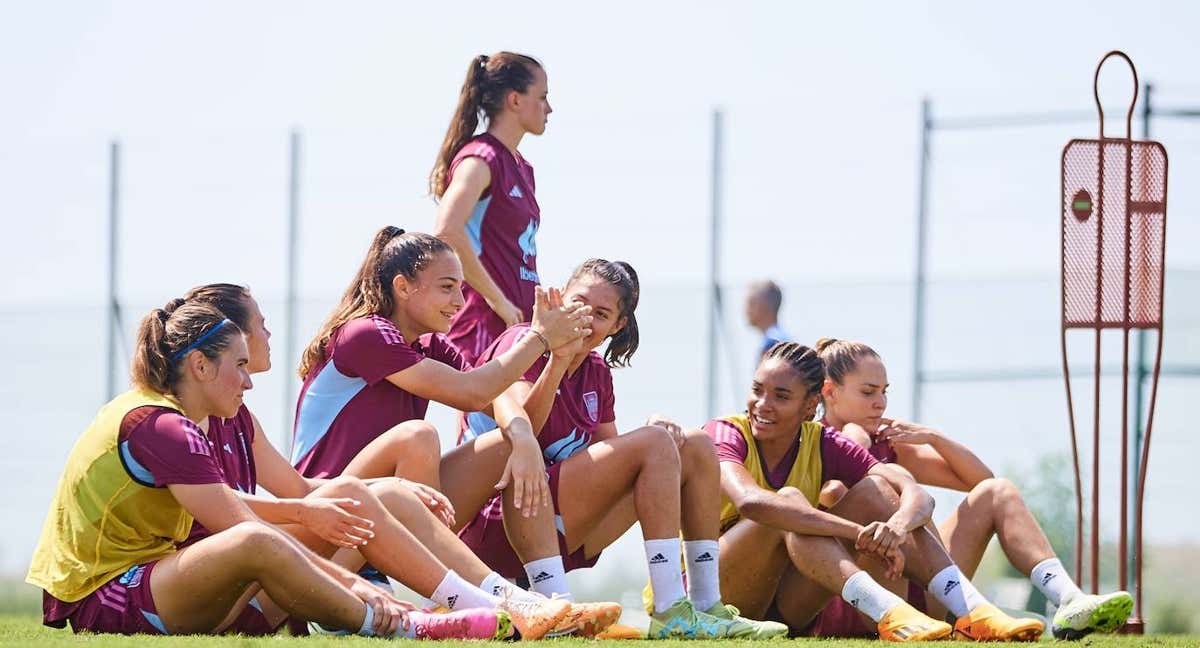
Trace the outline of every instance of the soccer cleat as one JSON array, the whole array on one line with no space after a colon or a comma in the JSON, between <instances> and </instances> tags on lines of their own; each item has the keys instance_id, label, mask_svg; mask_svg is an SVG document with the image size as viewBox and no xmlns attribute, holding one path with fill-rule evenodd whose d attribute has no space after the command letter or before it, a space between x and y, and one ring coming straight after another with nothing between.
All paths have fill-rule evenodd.
<instances>
[{"instance_id":1,"label":"soccer cleat","mask_svg":"<svg viewBox=\"0 0 1200 648\"><path fill-rule=\"evenodd\" d=\"M700 640L729 638L748 639L755 639L754 630L737 616L733 620L722 618L696 610L690 600L683 598L676 601L664 611L651 615L649 629L647 635L649 639L693 639Z\"/></svg>"},{"instance_id":2,"label":"soccer cleat","mask_svg":"<svg viewBox=\"0 0 1200 648\"><path fill-rule=\"evenodd\" d=\"M731 636L746 639L770 639L780 637L786 637L788 633L788 627L784 624L771 621L762 621L754 620L740 616L740 612L737 607L718 602L703 612L715 617L732 622L736 625L745 626L734 631Z\"/></svg>"},{"instance_id":3,"label":"soccer cleat","mask_svg":"<svg viewBox=\"0 0 1200 648\"><path fill-rule=\"evenodd\" d=\"M512 625L520 635L522 639L529 640L541 639L557 626L560 621L567 615L571 608L571 604L563 599L552 599L548 598L532 600L520 600L513 598L505 598L497 605L497 609L507 613L511 620Z\"/></svg>"},{"instance_id":4,"label":"soccer cleat","mask_svg":"<svg viewBox=\"0 0 1200 648\"><path fill-rule=\"evenodd\" d=\"M572 602L568 612L546 637L554 637L570 635L590 638L605 630L620 618L622 611L621 604L610 602L580 603Z\"/></svg>"},{"instance_id":5,"label":"soccer cleat","mask_svg":"<svg viewBox=\"0 0 1200 648\"><path fill-rule=\"evenodd\" d=\"M506 612L488 609L478 608L453 612L441 613L409 612L408 621L412 624L414 639L442 640L446 639L457 640L469 639L500 640L508 638L512 631L511 619Z\"/></svg>"},{"instance_id":6,"label":"soccer cleat","mask_svg":"<svg viewBox=\"0 0 1200 648\"><path fill-rule=\"evenodd\" d=\"M992 604L984 604L976 607L966 615L958 618L954 626L955 638L977 641L1038 641L1044 630L1044 625L1040 620L1027 618L1016 618L1008 615Z\"/></svg>"},{"instance_id":7,"label":"soccer cleat","mask_svg":"<svg viewBox=\"0 0 1200 648\"><path fill-rule=\"evenodd\" d=\"M1078 594L1065 603L1056 611L1052 623L1052 635L1058 639L1075 640L1095 631L1106 633L1112 632L1122 626L1131 614L1134 602L1130 594L1123 591L1100 595Z\"/></svg>"},{"instance_id":8,"label":"soccer cleat","mask_svg":"<svg viewBox=\"0 0 1200 648\"><path fill-rule=\"evenodd\" d=\"M953 630L950 625L944 622L935 620L922 613L907 603L902 603L887 611L877 625L878 632L880 639L894 642L927 641L942 639L950 635Z\"/></svg>"},{"instance_id":9,"label":"soccer cleat","mask_svg":"<svg viewBox=\"0 0 1200 648\"><path fill-rule=\"evenodd\" d=\"M646 638L646 634L640 630L631 626L614 623L604 630L593 637L598 640L638 640Z\"/></svg>"}]
</instances>

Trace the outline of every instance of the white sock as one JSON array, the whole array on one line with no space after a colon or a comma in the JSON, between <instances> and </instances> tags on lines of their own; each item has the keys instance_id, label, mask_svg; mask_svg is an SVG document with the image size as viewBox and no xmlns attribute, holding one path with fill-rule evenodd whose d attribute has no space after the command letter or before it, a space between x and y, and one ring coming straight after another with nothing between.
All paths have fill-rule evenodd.
<instances>
[{"instance_id":1,"label":"white sock","mask_svg":"<svg viewBox=\"0 0 1200 648\"><path fill-rule=\"evenodd\" d=\"M676 538L645 540L644 544L654 601L655 614L660 613L685 596L680 563L681 539Z\"/></svg>"},{"instance_id":2,"label":"white sock","mask_svg":"<svg viewBox=\"0 0 1200 648\"><path fill-rule=\"evenodd\" d=\"M365 613L362 625L356 634L363 636L376 636L373 628L374 616L373 609L370 604L365 604Z\"/></svg>"},{"instance_id":3,"label":"white sock","mask_svg":"<svg viewBox=\"0 0 1200 648\"><path fill-rule=\"evenodd\" d=\"M477 608L494 608L501 600L497 597L489 594L461 578L452 570L448 570L446 576L430 596L431 599L451 610L459 610Z\"/></svg>"},{"instance_id":4,"label":"white sock","mask_svg":"<svg viewBox=\"0 0 1200 648\"><path fill-rule=\"evenodd\" d=\"M988 603L986 599L971 583L956 565L952 563L935 575L928 584L928 591L956 617L964 616L980 605Z\"/></svg>"},{"instance_id":5,"label":"white sock","mask_svg":"<svg viewBox=\"0 0 1200 648\"><path fill-rule=\"evenodd\" d=\"M480 584L480 588L485 592L502 599L506 599L511 598L517 600L537 600L538 597L527 591L518 587L496 572L490 572Z\"/></svg>"},{"instance_id":6,"label":"white sock","mask_svg":"<svg viewBox=\"0 0 1200 648\"><path fill-rule=\"evenodd\" d=\"M570 600L570 589L566 578L565 569L561 556L555 555L525 563L524 568L532 590L548 597L558 594Z\"/></svg>"},{"instance_id":7,"label":"white sock","mask_svg":"<svg viewBox=\"0 0 1200 648\"><path fill-rule=\"evenodd\" d=\"M1035 587L1042 592L1051 603L1058 607L1072 599L1082 591L1068 574L1058 558L1049 558L1037 564L1033 569L1030 575L1030 579Z\"/></svg>"},{"instance_id":8,"label":"white sock","mask_svg":"<svg viewBox=\"0 0 1200 648\"><path fill-rule=\"evenodd\" d=\"M869 617L877 624L888 611L905 602L901 598L878 583L865 571L859 571L848 578L843 587L841 594L842 598L853 607Z\"/></svg>"},{"instance_id":9,"label":"white sock","mask_svg":"<svg viewBox=\"0 0 1200 648\"><path fill-rule=\"evenodd\" d=\"M719 545L717 540L695 540L682 542L686 557L687 595L698 611L706 611L721 601L718 561L719 557Z\"/></svg>"}]
</instances>

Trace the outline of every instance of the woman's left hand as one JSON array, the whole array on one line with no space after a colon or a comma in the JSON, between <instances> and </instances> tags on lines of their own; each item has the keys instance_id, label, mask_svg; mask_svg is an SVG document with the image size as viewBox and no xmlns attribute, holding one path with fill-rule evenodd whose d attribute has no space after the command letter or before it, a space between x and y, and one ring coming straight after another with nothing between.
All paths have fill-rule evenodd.
<instances>
[{"instance_id":1,"label":"woman's left hand","mask_svg":"<svg viewBox=\"0 0 1200 648\"><path fill-rule=\"evenodd\" d=\"M448 528L453 528L455 520L455 511L449 499L439 491L425 484L404 479L400 479L401 484L413 491L427 508L439 518Z\"/></svg>"}]
</instances>

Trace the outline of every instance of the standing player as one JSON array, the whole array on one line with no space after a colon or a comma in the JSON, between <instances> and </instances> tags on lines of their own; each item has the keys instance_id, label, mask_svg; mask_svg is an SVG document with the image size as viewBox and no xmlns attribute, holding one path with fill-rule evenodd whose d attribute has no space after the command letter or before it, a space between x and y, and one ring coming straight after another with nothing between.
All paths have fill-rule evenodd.
<instances>
[{"instance_id":1,"label":"standing player","mask_svg":"<svg viewBox=\"0 0 1200 648\"><path fill-rule=\"evenodd\" d=\"M471 417L476 436L445 456L442 466L443 486L450 497L479 512L459 534L494 569L508 577L528 577L534 590L549 594L569 595L565 571L594 565L601 552L636 522L641 524L655 605L651 615L650 638L731 638L762 639L787 633L782 625L745 620L722 603L718 577L717 522L718 475L711 441L700 431L684 435L674 423L653 417L646 426L617 436L611 366L626 366L640 343L635 311L640 290L636 273L627 263L593 259L578 266L563 289L563 300L592 307L592 334L539 360L494 403L500 430L481 417ZM502 334L479 360L498 357L530 337L528 326L516 325ZM524 474L533 473L532 486L522 490L508 489L492 500L497 478L504 485ZM680 554L686 552L687 588L685 592L681 575ZM608 341L604 357L594 350Z\"/></svg>"},{"instance_id":2,"label":"standing player","mask_svg":"<svg viewBox=\"0 0 1200 648\"><path fill-rule=\"evenodd\" d=\"M747 403L747 413L709 421L705 428L715 441L720 464L722 497L721 520L722 591L733 603L755 615L773 610L795 631L803 630L836 594L874 622L881 638L896 641L935 639L951 634L951 626L927 617L877 582L878 574L894 579L902 574L927 586L930 593L960 617L953 629L960 637L979 640L1036 640L1044 630L1040 621L1010 618L986 600L954 564L934 534L927 527L934 500L904 472L879 463L860 447L812 421L825 379L824 365L814 350L795 343L779 343L770 349L757 367ZM837 478L850 487L845 497L827 512L816 508L822 482ZM885 573L878 571L879 558L887 563Z\"/></svg>"},{"instance_id":3,"label":"standing player","mask_svg":"<svg viewBox=\"0 0 1200 648\"><path fill-rule=\"evenodd\" d=\"M1084 595L1068 574L1012 481L995 477L990 469L965 445L925 425L882 418L887 405L887 373L880 356L866 344L822 338L816 345L826 366L827 378L823 388L825 422L862 446L881 462L895 463L907 469L919 483L967 492L965 500L938 528L953 559L968 576L973 575L991 538L995 535L1010 563L1028 578L1058 608L1051 627L1055 638L1076 639L1093 631L1110 632L1121 626L1132 612L1133 599L1126 591L1100 595Z\"/></svg>"},{"instance_id":4,"label":"standing player","mask_svg":"<svg viewBox=\"0 0 1200 648\"><path fill-rule=\"evenodd\" d=\"M26 579L44 590L44 624L94 632L165 634L211 633L246 603L246 591L255 582L292 613L362 634L389 636L406 629L410 608L351 573L312 553L287 535L260 520L225 484L209 438L196 426L211 416L234 417L251 382L247 373L248 347L238 327L212 308L176 300L146 315L139 328L132 368L134 388L106 404L71 450ZM175 545L186 538L194 519L216 533L180 550Z\"/></svg>"},{"instance_id":5,"label":"standing player","mask_svg":"<svg viewBox=\"0 0 1200 648\"><path fill-rule=\"evenodd\" d=\"M745 304L745 314L747 322L764 336L755 364L774 344L791 340L790 336L779 324L778 319L782 301L782 290L773 280L761 280L750 284Z\"/></svg>"},{"instance_id":6,"label":"standing player","mask_svg":"<svg viewBox=\"0 0 1200 648\"><path fill-rule=\"evenodd\" d=\"M264 520L279 525L314 550L353 570L362 566L364 556L385 573L450 610L465 610L448 614L409 613L418 638L486 639L504 635L509 617L525 639L537 639L554 627L553 614L566 611L566 604L542 601L520 594L500 600L475 584L498 579L448 528L454 512L442 494L422 484L394 479L372 480L368 485L350 477L333 480L303 478L265 438L258 420L243 403L234 417L211 416L201 424L213 444L227 484ZM228 316L245 334L249 353L247 371L252 374L270 370L270 335L257 302L245 287L229 284L211 284L188 291L185 302L212 306ZM273 631L286 616L268 597L259 597L233 624L231 630L247 634L263 634ZM187 544L210 534L197 523ZM270 498L254 494L260 482L275 496ZM504 612L498 625L493 607Z\"/></svg>"},{"instance_id":7,"label":"standing player","mask_svg":"<svg viewBox=\"0 0 1200 648\"><path fill-rule=\"evenodd\" d=\"M497 335L513 324L529 321L533 315L534 287L538 284L536 235L540 224L540 212L535 196L534 171L517 149L526 134L542 135L552 109L547 100L547 75L539 62L529 56L501 51L491 56L481 55L471 61L456 108L430 176L430 193L439 200L434 233L452 246L461 260L466 283L463 288L465 304L452 321L449 337L472 365ZM486 131L475 136L481 115L486 119Z\"/></svg>"}]
</instances>

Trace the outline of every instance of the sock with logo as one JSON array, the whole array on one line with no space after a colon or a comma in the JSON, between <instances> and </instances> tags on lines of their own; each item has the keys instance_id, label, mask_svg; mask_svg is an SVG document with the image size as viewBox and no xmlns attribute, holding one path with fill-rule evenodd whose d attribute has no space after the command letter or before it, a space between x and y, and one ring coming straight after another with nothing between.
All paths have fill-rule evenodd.
<instances>
[{"instance_id":1,"label":"sock with logo","mask_svg":"<svg viewBox=\"0 0 1200 648\"><path fill-rule=\"evenodd\" d=\"M476 608L493 608L500 603L500 598L487 593L463 579L452 570L448 570L445 577L430 596L431 599L450 610L462 610Z\"/></svg>"},{"instance_id":2,"label":"sock with logo","mask_svg":"<svg viewBox=\"0 0 1200 648\"><path fill-rule=\"evenodd\" d=\"M370 604L365 604L365 615L361 626L357 633L358 635L365 636L375 636L375 632L373 628L374 618L374 614L373 609Z\"/></svg>"},{"instance_id":3,"label":"sock with logo","mask_svg":"<svg viewBox=\"0 0 1200 648\"><path fill-rule=\"evenodd\" d=\"M842 598L853 607L869 617L877 624L888 611L904 602L901 598L878 583L865 571L859 571L849 577L843 586L841 594Z\"/></svg>"},{"instance_id":4,"label":"sock with logo","mask_svg":"<svg viewBox=\"0 0 1200 648\"><path fill-rule=\"evenodd\" d=\"M524 568L532 590L548 597L558 594L562 598L571 599L568 583L562 558L558 554L552 556L532 561L524 564Z\"/></svg>"},{"instance_id":5,"label":"sock with logo","mask_svg":"<svg viewBox=\"0 0 1200 648\"><path fill-rule=\"evenodd\" d=\"M956 617L964 616L980 605L988 603L986 599L970 582L956 565L952 563L935 575L928 584L928 591Z\"/></svg>"},{"instance_id":6,"label":"sock with logo","mask_svg":"<svg viewBox=\"0 0 1200 648\"><path fill-rule=\"evenodd\" d=\"M502 599L527 600L537 600L539 597L515 585L496 572L490 572L484 579L480 585L480 589L487 593Z\"/></svg>"},{"instance_id":7,"label":"sock with logo","mask_svg":"<svg viewBox=\"0 0 1200 648\"><path fill-rule=\"evenodd\" d=\"M681 547L681 538L674 538L645 540L644 545L654 600L655 614L662 612L679 600L686 596L683 585L680 561Z\"/></svg>"},{"instance_id":8,"label":"sock with logo","mask_svg":"<svg viewBox=\"0 0 1200 648\"><path fill-rule=\"evenodd\" d=\"M686 558L687 594L697 610L704 611L721 601L718 561L719 555L719 546L717 540L693 540L682 542Z\"/></svg>"},{"instance_id":9,"label":"sock with logo","mask_svg":"<svg viewBox=\"0 0 1200 648\"><path fill-rule=\"evenodd\" d=\"M1081 592L1078 586L1069 576L1058 558L1049 558L1037 564L1033 569L1030 575L1030 579L1035 587L1042 592L1049 601L1058 608Z\"/></svg>"}]
</instances>

